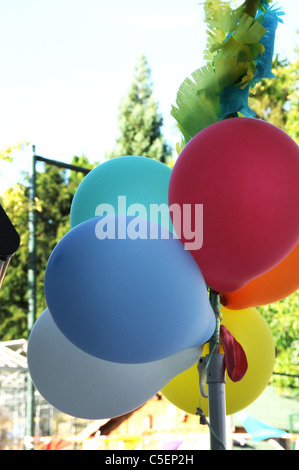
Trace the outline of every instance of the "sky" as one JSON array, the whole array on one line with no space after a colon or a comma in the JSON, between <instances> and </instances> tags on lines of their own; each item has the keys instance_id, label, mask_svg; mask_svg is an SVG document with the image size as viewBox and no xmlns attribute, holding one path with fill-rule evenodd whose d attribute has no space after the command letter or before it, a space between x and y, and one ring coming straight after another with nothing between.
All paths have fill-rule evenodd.
<instances>
[{"instance_id":1,"label":"sky","mask_svg":"<svg viewBox=\"0 0 299 470\"><path fill-rule=\"evenodd\" d=\"M37 155L70 163L74 155L86 155L91 162L103 160L106 152L113 148L118 134L117 116L120 100L126 94L132 80L134 66L138 55L145 54L152 73L153 93L164 119L163 133L168 143L174 147L178 139L175 123L170 112L180 85L193 71L204 65L203 53L206 43L206 38L203 7L198 0L50 0L0 0L0 149L25 141L35 145ZM294 55L299 8L298 0L282 0L276 3L285 11L284 24L279 26L276 42L276 51L290 60ZM0 162L0 194L9 186L20 180L20 171L27 171L30 151L16 153L13 164Z\"/></svg>"}]
</instances>

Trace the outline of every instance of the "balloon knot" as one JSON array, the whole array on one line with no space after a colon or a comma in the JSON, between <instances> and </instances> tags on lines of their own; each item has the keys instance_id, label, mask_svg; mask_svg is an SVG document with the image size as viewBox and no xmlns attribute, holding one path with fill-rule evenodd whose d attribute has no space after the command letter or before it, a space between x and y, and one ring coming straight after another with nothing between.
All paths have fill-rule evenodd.
<instances>
[{"instance_id":1,"label":"balloon knot","mask_svg":"<svg viewBox=\"0 0 299 470\"><path fill-rule=\"evenodd\" d=\"M228 305L228 300L224 295L220 295L220 301L221 305L225 307L226 306Z\"/></svg>"},{"instance_id":2,"label":"balloon knot","mask_svg":"<svg viewBox=\"0 0 299 470\"><path fill-rule=\"evenodd\" d=\"M196 415L200 416L200 424L203 425L207 425L208 423L206 416L204 414L202 409L201 408L197 408Z\"/></svg>"}]
</instances>

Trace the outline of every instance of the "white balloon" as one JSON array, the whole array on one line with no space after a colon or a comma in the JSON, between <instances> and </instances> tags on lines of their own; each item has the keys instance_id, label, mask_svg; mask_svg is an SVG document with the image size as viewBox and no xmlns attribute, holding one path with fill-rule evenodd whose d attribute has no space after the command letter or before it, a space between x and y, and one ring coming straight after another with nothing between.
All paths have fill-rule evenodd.
<instances>
[{"instance_id":1,"label":"white balloon","mask_svg":"<svg viewBox=\"0 0 299 470\"><path fill-rule=\"evenodd\" d=\"M105 361L88 354L71 343L60 331L55 324L48 309L46 309L37 320L31 332L28 342L27 358L30 375L35 386L40 393L52 406L69 415L84 419L103 419L117 417L134 410L148 401L175 376L188 369L198 361L202 353L203 347L191 348L165 359L153 362L140 364L122 364Z\"/></svg>"}]
</instances>

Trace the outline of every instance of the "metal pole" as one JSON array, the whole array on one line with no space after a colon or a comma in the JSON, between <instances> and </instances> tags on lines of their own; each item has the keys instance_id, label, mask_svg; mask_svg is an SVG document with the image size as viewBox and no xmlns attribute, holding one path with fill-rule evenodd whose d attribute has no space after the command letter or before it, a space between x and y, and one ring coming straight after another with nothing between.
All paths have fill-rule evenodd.
<instances>
[{"instance_id":1,"label":"metal pole","mask_svg":"<svg viewBox=\"0 0 299 470\"><path fill-rule=\"evenodd\" d=\"M216 327L214 335L211 339L209 345L209 354L206 359L207 367L207 372L206 381L208 385L209 415L210 439L210 444L211 450L222 450L226 449L226 411L225 388L225 371L224 354L220 354L220 294L210 289L210 301L216 317ZM260 0L245 0L245 12L254 19L260 4Z\"/></svg>"},{"instance_id":2,"label":"metal pole","mask_svg":"<svg viewBox=\"0 0 299 470\"><path fill-rule=\"evenodd\" d=\"M28 193L29 203L28 228L29 232L28 250L29 252L28 275L28 308L27 323L28 335L29 335L34 325L36 318L36 212L35 208L36 200L36 163L37 161L78 172L87 174L92 170L58 161L52 160L36 155L34 145L32 145L32 151L29 169L29 195ZM34 386L29 373L27 371L26 382L26 416L25 431L24 446L26 450L32 450L33 446L32 442L32 438L34 435L34 418L35 414L34 407Z\"/></svg>"},{"instance_id":3,"label":"metal pole","mask_svg":"<svg viewBox=\"0 0 299 470\"><path fill-rule=\"evenodd\" d=\"M35 146L33 145L30 165L29 170L29 213L28 218L29 240L28 244L29 252L28 277L28 307L27 324L28 334L30 334L36 318L36 213L35 209L36 197L36 169ZM30 450L33 448L31 440L34 434L34 386L30 377L29 372L27 372L27 377L26 410L26 414L25 437L24 441L25 449Z\"/></svg>"},{"instance_id":4,"label":"metal pole","mask_svg":"<svg viewBox=\"0 0 299 470\"><path fill-rule=\"evenodd\" d=\"M208 386L209 414L210 440L210 444L211 450L226 450L226 411L225 388L225 371L224 354L220 354L220 297L219 293L210 289L210 301L216 317L216 327L215 332L209 343L209 355L205 358L206 368L206 382ZM260 0L245 0L245 12L254 19L260 4Z\"/></svg>"},{"instance_id":5,"label":"metal pole","mask_svg":"<svg viewBox=\"0 0 299 470\"><path fill-rule=\"evenodd\" d=\"M214 335L211 339L209 345L209 356L207 356L207 376L206 380L208 387L209 413L210 441L210 446L211 450L226 450L226 412L225 389L225 373L224 354L220 354L220 313L219 294L211 290L210 295L210 299L216 318L216 327Z\"/></svg>"},{"instance_id":6,"label":"metal pole","mask_svg":"<svg viewBox=\"0 0 299 470\"><path fill-rule=\"evenodd\" d=\"M83 173L86 175L92 170L86 169L86 168L70 164L54 160L49 159L38 155L35 155L35 160L41 162L54 166L74 171Z\"/></svg>"}]
</instances>

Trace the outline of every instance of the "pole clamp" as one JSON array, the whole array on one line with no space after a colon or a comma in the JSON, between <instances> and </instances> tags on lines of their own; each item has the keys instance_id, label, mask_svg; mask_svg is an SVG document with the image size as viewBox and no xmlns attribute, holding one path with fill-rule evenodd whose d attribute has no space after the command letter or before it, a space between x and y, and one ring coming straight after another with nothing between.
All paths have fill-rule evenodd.
<instances>
[{"instance_id":1,"label":"pole clamp","mask_svg":"<svg viewBox=\"0 0 299 470\"><path fill-rule=\"evenodd\" d=\"M214 352L213 354L202 357L199 360L197 367L199 375L199 383L200 393L203 398L208 398L208 394L206 390L206 384L208 385L212 383L226 383L225 374L225 365L224 354Z\"/></svg>"}]
</instances>

